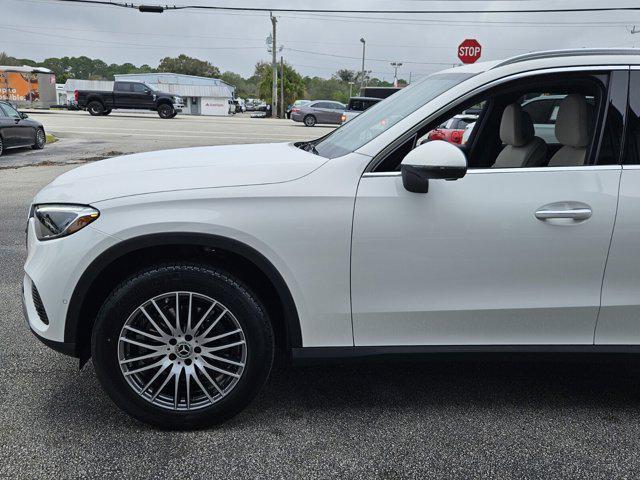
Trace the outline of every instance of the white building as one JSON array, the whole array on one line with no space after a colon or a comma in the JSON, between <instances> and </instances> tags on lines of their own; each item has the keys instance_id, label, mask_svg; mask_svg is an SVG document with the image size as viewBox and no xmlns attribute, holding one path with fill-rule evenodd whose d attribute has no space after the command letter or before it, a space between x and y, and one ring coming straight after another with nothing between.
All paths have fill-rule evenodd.
<instances>
[{"instance_id":1,"label":"white building","mask_svg":"<svg viewBox=\"0 0 640 480\"><path fill-rule=\"evenodd\" d=\"M182 114L203 115L229 115L229 100L233 100L235 93L235 87L219 79L171 73L146 73L144 74L131 74L115 75L116 81L127 81L142 82L157 90L177 95L183 98L185 105ZM67 99L73 99L73 90L111 90L114 82L70 79L65 84L64 89L67 93Z\"/></svg>"}]
</instances>

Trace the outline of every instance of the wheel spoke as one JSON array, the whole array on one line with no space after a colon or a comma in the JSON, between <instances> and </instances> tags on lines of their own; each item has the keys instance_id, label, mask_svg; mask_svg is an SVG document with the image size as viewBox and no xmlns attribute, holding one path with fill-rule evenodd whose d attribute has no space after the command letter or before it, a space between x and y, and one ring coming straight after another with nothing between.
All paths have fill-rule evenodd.
<instances>
[{"instance_id":1,"label":"wheel spoke","mask_svg":"<svg viewBox=\"0 0 640 480\"><path fill-rule=\"evenodd\" d=\"M218 323L224 316L228 311L227 309L223 309L222 313L219 314L219 315L205 331L200 336L199 334L199 338L206 338L206 337L210 332Z\"/></svg>"},{"instance_id":2,"label":"wheel spoke","mask_svg":"<svg viewBox=\"0 0 640 480\"><path fill-rule=\"evenodd\" d=\"M219 387L217 383L208 373L205 368L201 365L196 363L197 366L203 374L222 396L224 396L225 395L223 390Z\"/></svg>"},{"instance_id":3,"label":"wheel spoke","mask_svg":"<svg viewBox=\"0 0 640 480\"><path fill-rule=\"evenodd\" d=\"M132 327L126 324L124 328L135 333L157 341L161 341L164 339L161 337L159 337L140 330Z\"/></svg>"},{"instance_id":4,"label":"wheel spoke","mask_svg":"<svg viewBox=\"0 0 640 480\"><path fill-rule=\"evenodd\" d=\"M187 319L186 332L191 332L192 309L193 295L190 291L189 295L188 314Z\"/></svg>"},{"instance_id":5,"label":"wheel spoke","mask_svg":"<svg viewBox=\"0 0 640 480\"><path fill-rule=\"evenodd\" d=\"M229 348L236 346L245 344L245 343L246 342L243 340L229 344L213 347L209 347L203 350L207 352L212 352L221 350Z\"/></svg>"},{"instance_id":6,"label":"wheel spoke","mask_svg":"<svg viewBox=\"0 0 640 480\"><path fill-rule=\"evenodd\" d=\"M198 329L206 319L211 312L217 304L218 303L214 301L206 311L193 329L193 333L195 334L196 333Z\"/></svg>"},{"instance_id":7,"label":"wheel spoke","mask_svg":"<svg viewBox=\"0 0 640 480\"><path fill-rule=\"evenodd\" d=\"M205 361L204 360L203 365L203 366L210 369L223 374L229 376L236 378L240 378L240 375L235 373L231 372L225 370L212 365Z\"/></svg>"},{"instance_id":8,"label":"wheel spoke","mask_svg":"<svg viewBox=\"0 0 640 480\"><path fill-rule=\"evenodd\" d=\"M200 343L205 344L210 343L212 342L231 335L242 332L242 329L237 329L208 339L205 339Z\"/></svg>"},{"instance_id":9,"label":"wheel spoke","mask_svg":"<svg viewBox=\"0 0 640 480\"><path fill-rule=\"evenodd\" d=\"M180 332L181 330L180 326L179 309L179 292L176 292L175 296L176 298L175 316L176 326L176 331Z\"/></svg>"},{"instance_id":10,"label":"wheel spoke","mask_svg":"<svg viewBox=\"0 0 640 480\"><path fill-rule=\"evenodd\" d=\"M131 375L148 370L154 368L161 366L164 362L164 359L163 359L156 362L140 368L133 370L127 371L124 373L126 377L127 376Z\"/></svg>"},{"instance_id":11,"label":"wheel spoke","mask_svg":"<svg viewBox=\"0 0 640 480\"><path fill-rule=\"evenodd\" d=\"M174 410L178 410L179 398L179 382L181 374L182 369L179 369L174 375Z\"/></svg>"},{"instance_id":12,"label":"wheel spoke","mask_svg":"<svg viewBox=\"0 0 640 480\"><path fill-rule=\"evenodd\" d=\"M145 385L140 392L140 395L143 395L144 393L152 384L159 376L159 375L171 364L165 363L154 375Z\"/></svg>"},{"instance_id":13,"label":"wheel spoke","mask_svg":"<svg viewBox=\"0 0 640 480\"><path fill-rule=\"evenodd\" d=\"M244 367L245 364L241 362L232 361L232 360L222 357L206 352L202 352L202 355L208 358L219 361L227 363L233 365L241 367Z\"/></svg>"},{"instance_id":14,"label":"wheel spoke","mask_svg":"<svg viewBox=\"0 0 640 480\"><path fill-rule=\"evenodd\" d=\"M151 324L156 330L159 333L164 336L166 336L166 332L163 331L156 323L147 312L143 306L140 306L139 309L144 315Z\"/></svg>"},{"instance_id":15,"label":"wheel spoke","mask_svg":"<svg viewBox=\"0 0 640 480\"><path fill-rule=\"evenodd\" d=\"M157 304L153 298L151 302L154 306L169 329L170 332L173 332L173 328L171 324L165 315L162 311Z\"/></svg>"},{"instance_id":16,"label":"wheel spoke","mask_svg":"<svg viewBox=\"0 0 640 480\"><path fill-rule=\"evenodd\" d=\"M121 336L119 341L121 341L139 346L150 350L154 350L157 351L165 347L163 346L165 345L156 346L150 345Z\"/></svg>"},{"instance_id":17,"label":"wheel spoke","mask_svg":"<svg viewBox=\"0 0 640 480\"><path fill-rule=\"evenodd\" d=\"M154 352L149 354L148 354L137 357L130 359L120 360L120 364L122 365L128 363L130 363L156 357L161 356L166 354L163 352Z\"/></svg>"},{"instance_id":18,"label":"wheel spoke","mask_svg":"<svg viewBox=\"0 0 640 480\"><path fill-rule=\"evenodd\" d=\"M191 409L190 408L190 380L191 376L190 369L185 369L185 374L186 394L186 398L185 396L187 410Z\"/></svg>"},{"instance_id":19,"label":"wheel spoke","mask_svg":"<svg viewBox=\"0 0 640 480\"><path fill-rule=\"evenodd\" d=\"M193 372L192 377L193 375L194 380L200 389L207 397L211 403L215 403L215 400L209 393L203 385L198 377L196 369L194 369Z\"/></svg>"},{"instance_id":20,"label":"wheel spoke","mask_svg":"<svg viewBox=\"0 0 640 480\"><path fill-rule=\"evenodd\" d=\"M152 401L155 400L160 393L165 387L167 385L171 378L175 376L173 369L172 369L168 372L167 376L163 382L157 390L156 390L151 399Z\"/></svg>"}]
</instances>

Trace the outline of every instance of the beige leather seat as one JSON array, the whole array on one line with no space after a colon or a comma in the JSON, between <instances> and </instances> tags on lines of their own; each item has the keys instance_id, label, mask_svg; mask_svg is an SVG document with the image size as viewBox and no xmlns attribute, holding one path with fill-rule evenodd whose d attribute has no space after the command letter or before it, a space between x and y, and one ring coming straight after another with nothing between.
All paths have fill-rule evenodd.
<instances>
[{"instance_id":1,"label":"beige leather seat","mask_svg":"<svg viewBox=\"0 0 640 480\"><path fill-rule=\"evenodd\" d=\"M563 146L553 156L549 162L549 166L571 166L584 165L589 137L588 133L589 123L589 112L587 103L583 95L576 94L570 94L565 97L560 104L556 121L555 130L556 137Z\"/></svg>"},{"instance_id":2,"label":"beige leather seat","mask_svg":"<svg viewBox=\"0 0 640 480\"><path fill-rule=\"evenodd\" d=\"M514 168L543 166L546 164L547 144L540 138L535 136L534 126L530 117L516 102L507 106L503 112L500 127L500 138L506 145L497 157L492 168Z\"/></svg>"}]
</instances>

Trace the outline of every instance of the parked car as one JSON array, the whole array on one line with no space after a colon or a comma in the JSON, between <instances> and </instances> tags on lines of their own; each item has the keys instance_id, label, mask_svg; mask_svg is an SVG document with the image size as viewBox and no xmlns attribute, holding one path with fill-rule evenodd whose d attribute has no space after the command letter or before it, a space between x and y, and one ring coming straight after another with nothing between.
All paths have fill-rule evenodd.
<instances>
[{"instance_id":1,"label":"parked car","mask_svg":"<svg viewBox=\"0 0 640 480\"><path fill-rule=\"evenodd\" d=\"M246 107L245 102L242 98L237 98L236 100L235 98L236 106L236 113L242 113L246 111Z\"/></svg>"},{"instance_id":2,"label":"parked car","mask_svg":"<svg viewBox=\"0 0 640 480\"><path fill-rule=\"evenodd\" d=\"M311 103L311 100L295 100L293 104L288 106L286 110L286 116L289 120L291 117L291 113L295 108L297 112L301 106L304 105Z\"/></svg>"},{"instance_id":3,"label":"parked car","mask_svg":"<svg viewBox=\"0 0 640 480\"><path fill-rule=\"evenodd\" d=\"M27 114L19 111L8 102L0 101L0 156L6 150L14 148L25 147L31 147L34 149L43 149L46 143L46 137L43 125L39 122L29 118Z\"/></svg>"},{"instance_id":4,"label":"parked car","mask_svg":"<svg viewBox=\"0 0 640 480\"><path fill-rule=\"evenodd\" d=\"M85 109L93 116L109 115L113 109L135 109L156 111L161 118L166 119L173 118L184 108L183 99L176 95L156 90L145 84L140 82L116 81L112 91L75 90L74 95L74 102L81 109Z\"/></svg>"},{"instance_id":5,"label":"parked car","mask_svg":"<svg viewBox=\"0 0 640 480\"><path fill-rule=\"evenodd\" d=\"M312 127L318 123L323 124L340 124L342 120L342 115L346 108L345 105L339 102L327 100L318 100L305 105L302 105L295 110L292 109L291 120L298 122L303 122L308 127Z\"/></svg>"},{"instance_id":6,"label":"parked car","mask_svg":"<svg viewBox=\"0 0 640 480\"><path fill-rule=\"evenodd\" d=\"M236 113L236 104L234 100L232 99L228 99L228 114L230 114L231 115Z\"/></svg>"},{"instance_id":7,"label":"parked car","mask_svg":"<svg viewBox=\"0 0 640 480\"><path fill-rule=\"evenodd\" d=\"M97 378L116 404L139 420L165 428L197 428L222 422L245 408L267 381L276 350L297 362L469 352L596 354L636 354L640 349L640 245L638 238L640 203L640 56L636 50L581 49L527 54L510 59L461 66L433 74L322 138L306 142L206 147L144 153L90 163L67 172L42 189L31 204L27 228L27 252L22 290L25 314L32 331L50 347L80 358L81 366L91 357ZM436 140L416 147L416 140L470 105L483 105L476 130L464 147ZM534 93L563 96L555 123L556 146L536 137L530 116L523 112L523 99ZM594 98L594 116L587 115L589 97Z\"/></svg>"},{"instance_id":8,"label":"parked car","mask_svg":"<svg viewBox=\"0 0 640 480\"><path fill-rule=\"evenodd\" d=\"M367 97L372 97L382 99L388 98L390 96L401 90L404 87L363 87L360 92L361 95Z\"/></svg>"},{"instance_id":9,"label":"parked car","mask_svg":"<svg viewBox=\"0 0 640 480\"><path fill-rule=\"evenodd\" d=\"M382 100L381 98L371 97L351 97L347 105L346 109L342 115L341 119L341 123L345 123L358 115L369 108Z\"/></svg>"},{"instance_id":10,"label":"parked car","mask_svg":"<svg viewBox=\"0 0 640 480\"><path fill-rule=\"evenodd\" d=\"M451 143L460 145L462 142L463 135L467 126L471 123L475 123L479 115L460 114L455 116L428 133L427 138L429 141L434 140L443 140Z\"/></svg>"}]
</instances>

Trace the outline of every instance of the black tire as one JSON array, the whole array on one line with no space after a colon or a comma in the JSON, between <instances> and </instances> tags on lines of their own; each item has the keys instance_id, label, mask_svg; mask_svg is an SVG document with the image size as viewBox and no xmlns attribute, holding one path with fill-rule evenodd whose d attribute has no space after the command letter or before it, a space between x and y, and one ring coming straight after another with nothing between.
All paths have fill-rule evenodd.
<instances>
[{"instance_id":1,"label":"black tire","mask_svg":"<svg viewBox=\"0 0 640 480\"><path fill-rule=\"evenodd\" d=\"M174 113L176 113L174 109L171 105L165 103L158 106L158 110L157 111L160 118L167 119L173 118L175 116Z\"/></svg>"},{"instance_id":2,"label":"black tire","mask_svg":"<svg viewBox=\"0 0 640 480\"><path fill-rule=\"evenodd\" d=\"M168 118L175 118L178 114L177 110L176 112L175 110L174 113Z\"/></svg>"},{"instance_id":3,"label":"black tire","mask_svg":"<svg viewBox=\"0 0 640 480\"><path fill-rule=\"evenodd\" d=\"M92 353L96 374L105 391L118 406L138 420L158 427L170 429L196 429L218 424L236 415L248 405L264 385L270 372L274 355L274 338L272 328L264 309L255 295L230 274L213 267L188 264L175 264L146 269L132 276L119 285L105 301L97 316L92 333ZM214 403L204 408L188 411L172 410L158 406L143 398L128 384L119 366L118 349L118 339L124 324L135 309L149 299L173 291L189 291L206 295L222 303L234 315L244 332L246 343L246 363L239 380L229 392Z\"/></svg>"},{"instance_id":4,"label":"black tire","mask_svg":"<svg viewBox=\"0 0 640 480\"><path fill-rule=\"evenodd\" d=\"M2 137L0 135L0 157L3 154L4 150L4 145Z\"/></svg>"},{"instance_id":5,"label":"black tire","mask_svg":"<svg viewBox=\"0 0 640 480\"><path fill-rule=\"evenodd\" d=\"M105 116L110 114L113 111L110 109L106 110L104 110L103 112L103 116L104 114Z\"/></svg>"},{"instance_id":6,"label":"black tire","mask_svg":"<svg viewBox=\"0 0 640 480\"><path fill-rule=\"evenodd\" d=\"M97 101L91 101L87 106L87 111L93 116L101 116L105 110L104 106L101 102Z\"/></svg>"},{"instance_id":7,"label":"black tire","mask_svg":"<svg viewBox=\"0 0 640 480\"><path fill-rule=\"evenodd\" d=\"M317 122L315 116L311 115L306 115L303 120L305 126L310 127L314 127Z\"/></svg>"},{"instance_id":8,"label":"black tire","mask_svg":"<svg viewBox=\"0 0 640 480\"><path fill-rule=\"evenodd\" d=\"M32 148L36 150L41 149L43 149L46 143L46 136L43 128L38 128L36 131L35 138L35 142L32 146Z\"/></svg>"}]
</instances>

